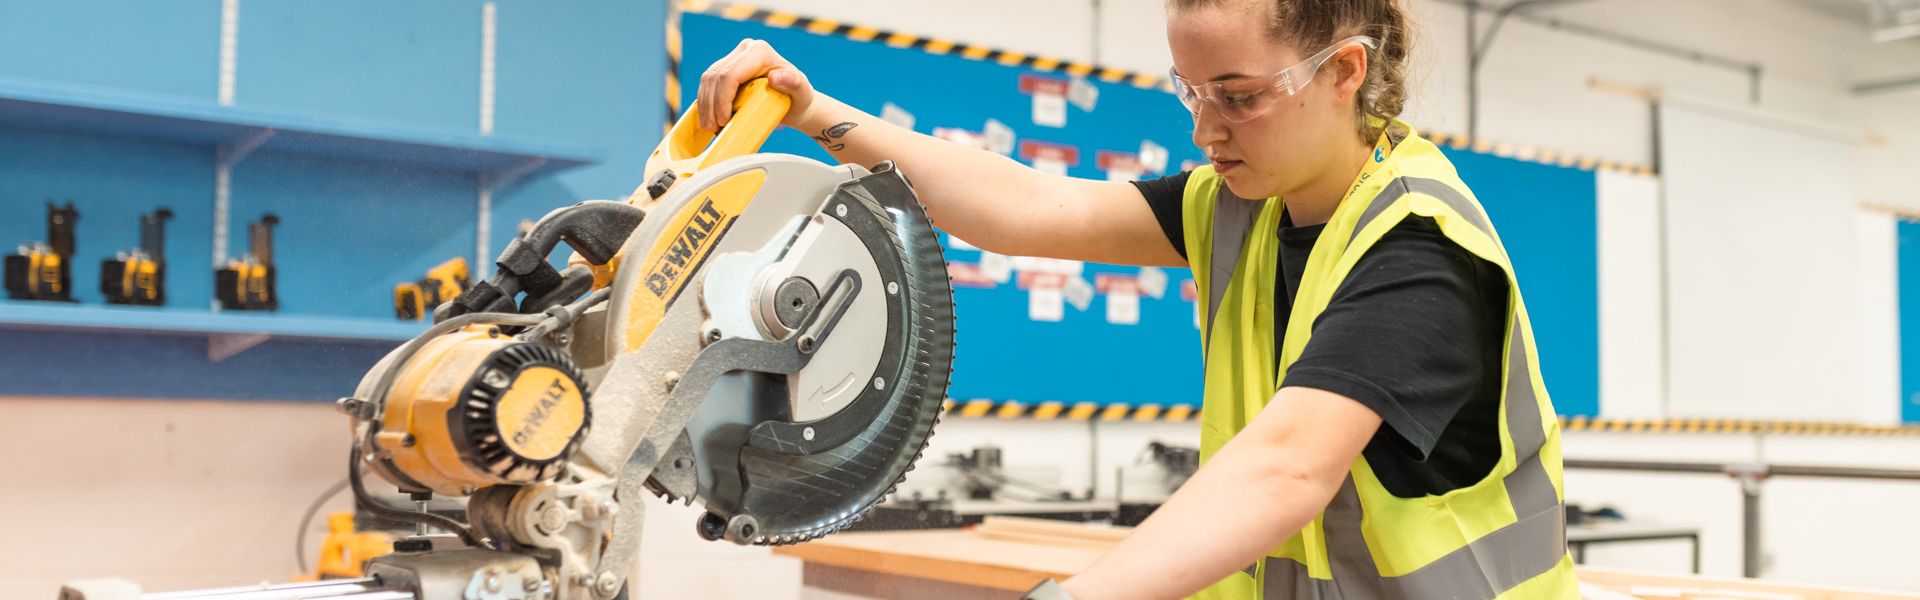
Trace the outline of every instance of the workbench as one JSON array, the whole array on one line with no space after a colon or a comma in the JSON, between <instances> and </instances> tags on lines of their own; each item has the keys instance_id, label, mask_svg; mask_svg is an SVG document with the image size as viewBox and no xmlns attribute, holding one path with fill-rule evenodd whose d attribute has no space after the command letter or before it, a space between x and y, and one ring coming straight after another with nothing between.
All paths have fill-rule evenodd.
<instances>
[{"instance_id":1,"label":"workbench","mask_svg":"<svg viewBox=\"0 0 1920 600\"><path fill-rule=\"evenodd\" d=\"M807 543L776 548L773 552L802 559L805 586L855 598L911 599L1011 599L1045 578L1065 579L1089 566L1128 532L1126 528L995 517L981 526L964 529L843 533ZM1590 600L1729 598L1767 598L1771 600L1920 600L1920 593L1884 592L1798 585L1763 581L1617 571L1582 566L1579 572L1584 592Z\"/></svg>"}]
</instances>

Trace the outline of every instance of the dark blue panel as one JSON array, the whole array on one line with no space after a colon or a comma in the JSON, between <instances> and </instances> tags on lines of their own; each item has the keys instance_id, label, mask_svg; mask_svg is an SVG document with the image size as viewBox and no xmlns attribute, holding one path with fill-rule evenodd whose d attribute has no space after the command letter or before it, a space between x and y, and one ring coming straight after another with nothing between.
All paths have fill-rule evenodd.
<instances>
[{"instance_id":1,"label":"dark blue panel","mask_svg":"<svg viewBox=\"0 0 1920 600\"><path fill-rule=\"evenodd\" d=\"M192 335L150 335L86 332L0 331L0 396L81 396L329 401L351 394L365 372L396 344L389 342L330 342L274 339L215 364L207 359L207 337Z\"/></svg>"},{"instance_id":2,"label":"dark blue panel","mask_svg":"<svg viewBox=\"0 0 1920 600\"><path fill-rule=\"evenodd\" d=\"M142 0L91 0L83 3L52 0L0 1L0 78L55 81L211 99L217 95L220 0L153 2Z\"/></svg>"},{"instance_id":3,"label":"dark blue panel","mask_svg":"<svg viewBox=\"0 0 1920 600\"><path fill-rule=\"evenodd\" d=\"M1510 255L1540 350L1541 369L1553 402L1560 415L1599 415L1597 247L1596 182L1594 172L1515 160L1461 150L1447 150L1447 155L1484 206Z\"/></svg>"},{"instance_id":4,"label":"dark blue panel","mask_svg":"<svg viewBox=\"0 0 1920 600\"><path fill-rule=\"evenodd\" d=\"M1099 150L1134 152L1146 138L1170 150L1172 165L1201 156L1191 142L1191 120L1169 93L1101 82L1097 108L1090 113L1071 106L1065 128L1035 126L1030 98L1017 90L1023 69L698 15L684 18L685 56L680 73L688 82L745 37L766 39L804 70L820 90L875 114L889 101L915 114L919 132L950 126L979 132L989 116L1011 126L1020 137L1076 145L1081 159L1068 173L1078 177L1105 178L1094 159ZM959 323L958 355L951 396L962 399L1120 403L1198 403L1201 373L1192 302L1181 299L1181 286L1192 279L1184 270L1174 270L1164 299L1143 298L1139 325L1109 325L1104 318L1106 297L1098 295L1084 312L1068 307L1063 322L1043 323L1027 319L1028 295L1013 285L956 289ZM1545 374L1561 414L1598 414L1597 257L1594 177L1589 172L1464 153L1451 154L1499 226L1515 261L1542 349ZM826 155L801 133L782 129L766 148L828 160ZM1085 278L1091 281L1100 273L1134 274L1139 269L1089 264ZM978 252L949 250L947 258L960 264L978 260Z\"/></svg>"},{"instance_id":5,"label":"dark blue panel","mask_svg":"<svg viewBox=\"0 0 1920 600\"><path fill-rule=\"evenodd\" d=\"M1902 417L1905 422L1920 423L1920 223L1903 219L1897 222L1898 248L1898 301L1899 305L1902 407Z\"/></svg>"},{"instance_id":6,"label":"dark blue panel","mask_svg":"<svg viewBox=\"0 0 1920 600\"><path fill-rule=\"evenodd\" d=\"M282 313L387 318L392 317L392 284L418 279L429 267L456 256L473 256L477 181L472 174L397 168L387 164L259 152L234 168L229 256L244 254L249 246L245 225L271 210L282 219L275 233L275 257Z\"/></svg>"},{"instance_id":7,"label":"dark blue panel","mask_svg":"<svg viewBox=\"0 0 1920 600\"><path fill-rule=\"evenodd\" d=\"M390 2L375 0L344 0L329 2L247 2L240 11L235 101L238 106L284 109L320 115L349 115L411 124L420 128L479 131L482 2L475 0L437 0L429 2Z\"/></svg>"},{"instance_id":8,"label":"dark blue panel","mask_svg":"<svg viewBox=\"0 0 1920 600\"><path fill-rule=\"evenodd\" d=\"M167 230L168 295L171 305L206 307L212 298L211 235L213 186L211 149L207 146L160 143L108 137L0 128L0 248L9 254L17 244L46 238L44 200L73 201L82 215L76 224L76 262L73 275L77 300L90 304L100 304L99 263L119 250L138 246L137 215L164 204L176 213Z\"/></svg>"}]
</instances>

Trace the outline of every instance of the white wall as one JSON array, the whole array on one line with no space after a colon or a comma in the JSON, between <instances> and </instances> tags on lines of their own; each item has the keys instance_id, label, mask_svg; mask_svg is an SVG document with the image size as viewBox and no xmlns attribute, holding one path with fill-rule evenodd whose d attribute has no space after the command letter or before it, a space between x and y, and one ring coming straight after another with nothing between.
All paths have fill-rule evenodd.
<instances>
[{"instance_id":1,"label":"white wall","mask_svg":"<svg viewBox=\"0 0 1920 600\"><path fill-rule=\"evenodd\" d=\"M112 576L131 580L150 592L221 587L287 581L297 573L294 548L302 513L315 497L344 476L348 447L347 419L322 403L266 402L0 398L0 415L9 430L0 440L0 512L0 528L11 542L0 552L0 598L53 599L63 581ZM800 596L800 564L791 558L772 556L768 549L702 541L693 533L697 509L654 501L648 504L638 587L644 598L780 599ZM324 513L351 508L348 495L339 495L309 525L307 558L311 561L325 532Z\"/></svg>"}]
</instances>

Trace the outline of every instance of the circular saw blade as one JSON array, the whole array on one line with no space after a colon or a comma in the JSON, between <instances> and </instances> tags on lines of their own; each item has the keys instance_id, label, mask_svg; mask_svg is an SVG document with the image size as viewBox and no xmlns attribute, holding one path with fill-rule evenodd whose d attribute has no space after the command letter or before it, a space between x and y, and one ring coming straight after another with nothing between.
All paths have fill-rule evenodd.
<instances>
[{"instance_id":1,"label":"circular saw blade","mask_svg":"<svg viewBox=\"0 0 1920 600\"><path fill-rule=\"evenodd\" d=\"M737 471L739 486L700 482L700 499L710 512L701 525L709 536L719 537L719 524L751 524L746 531L730 526L724 535L737 542L766 545L804 542L848 527L895 488L924 450L946 397L954 351L954 314L950 282L935 231L904 177L885 164L873 173L842 185L828 201L826 211L860 236L880 274L877 281L860 281L862 288L885 300L885 331L871 379L860 380L860 395L829 416L806 421L767 418L731 435L695 435L697 472L731 478ZM792 401L793 391L781 385L746 385L763 408ZM728 445L723 452L708 451L714 441ZM880 315L848 315L842 319L874 319Z\"/></svg>"}]
</instances>

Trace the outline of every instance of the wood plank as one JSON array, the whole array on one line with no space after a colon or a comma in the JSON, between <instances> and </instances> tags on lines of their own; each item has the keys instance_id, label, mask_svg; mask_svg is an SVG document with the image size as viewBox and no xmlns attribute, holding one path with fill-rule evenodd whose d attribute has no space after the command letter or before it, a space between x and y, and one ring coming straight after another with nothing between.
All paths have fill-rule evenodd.
<instances>
[{"instance_id":1,"label":"wood plank","mask_svg":"<svg viewBox=\"0 0 1920 600\"><path fill-rule=\"evenodd\" d=\"M1770 598L1791 598L1799 600L1920 600L1920 594L1857 589L1732 578L1714 578L1689 575L1669 575L1607 569L1581 566L1577 574L1581 582L1633 597L1648 600L1680 600L1759 597Z\"/></svg>"},{"instance_id":2,"label":"wood plank","mask_svg":"<svg viewBox=\"0 0 1920 600\"><path fill-rule=\"evenodd\" d=\"M797 557L808 563L859 570L884 575L909 577L1019 592L1048 577L1063 580L1085 569L1114 545L1102 539L1124 536L1125 529L1051 522L1031 523L1032 519L996 520L990 530L935 530L844 533L808 543L774 548L773 553ZM1795 600L1920 600L1920 594L1852 589L1766 581L1633 572L1581 566L1577 568L1581 582L1631 597L1649 600L1689 600L1713 598L1789 598Z\"/></svg>"},{"instance_id":3,"label":"wood plank","mask_svg":"<svg viewBox=\"0 0 1920 600\"><path fill-rule=\"evenodd\" d=\"M775 548L774 553L794 556L809 562L1014 591L1024 591L1046 578L1064 579L1084 569L1105 552L1108 546L1082 543L1065 544L988 538L976 532L961 530L866 532L842 534L803 544Z\"/></svg>"}]
</instances>

